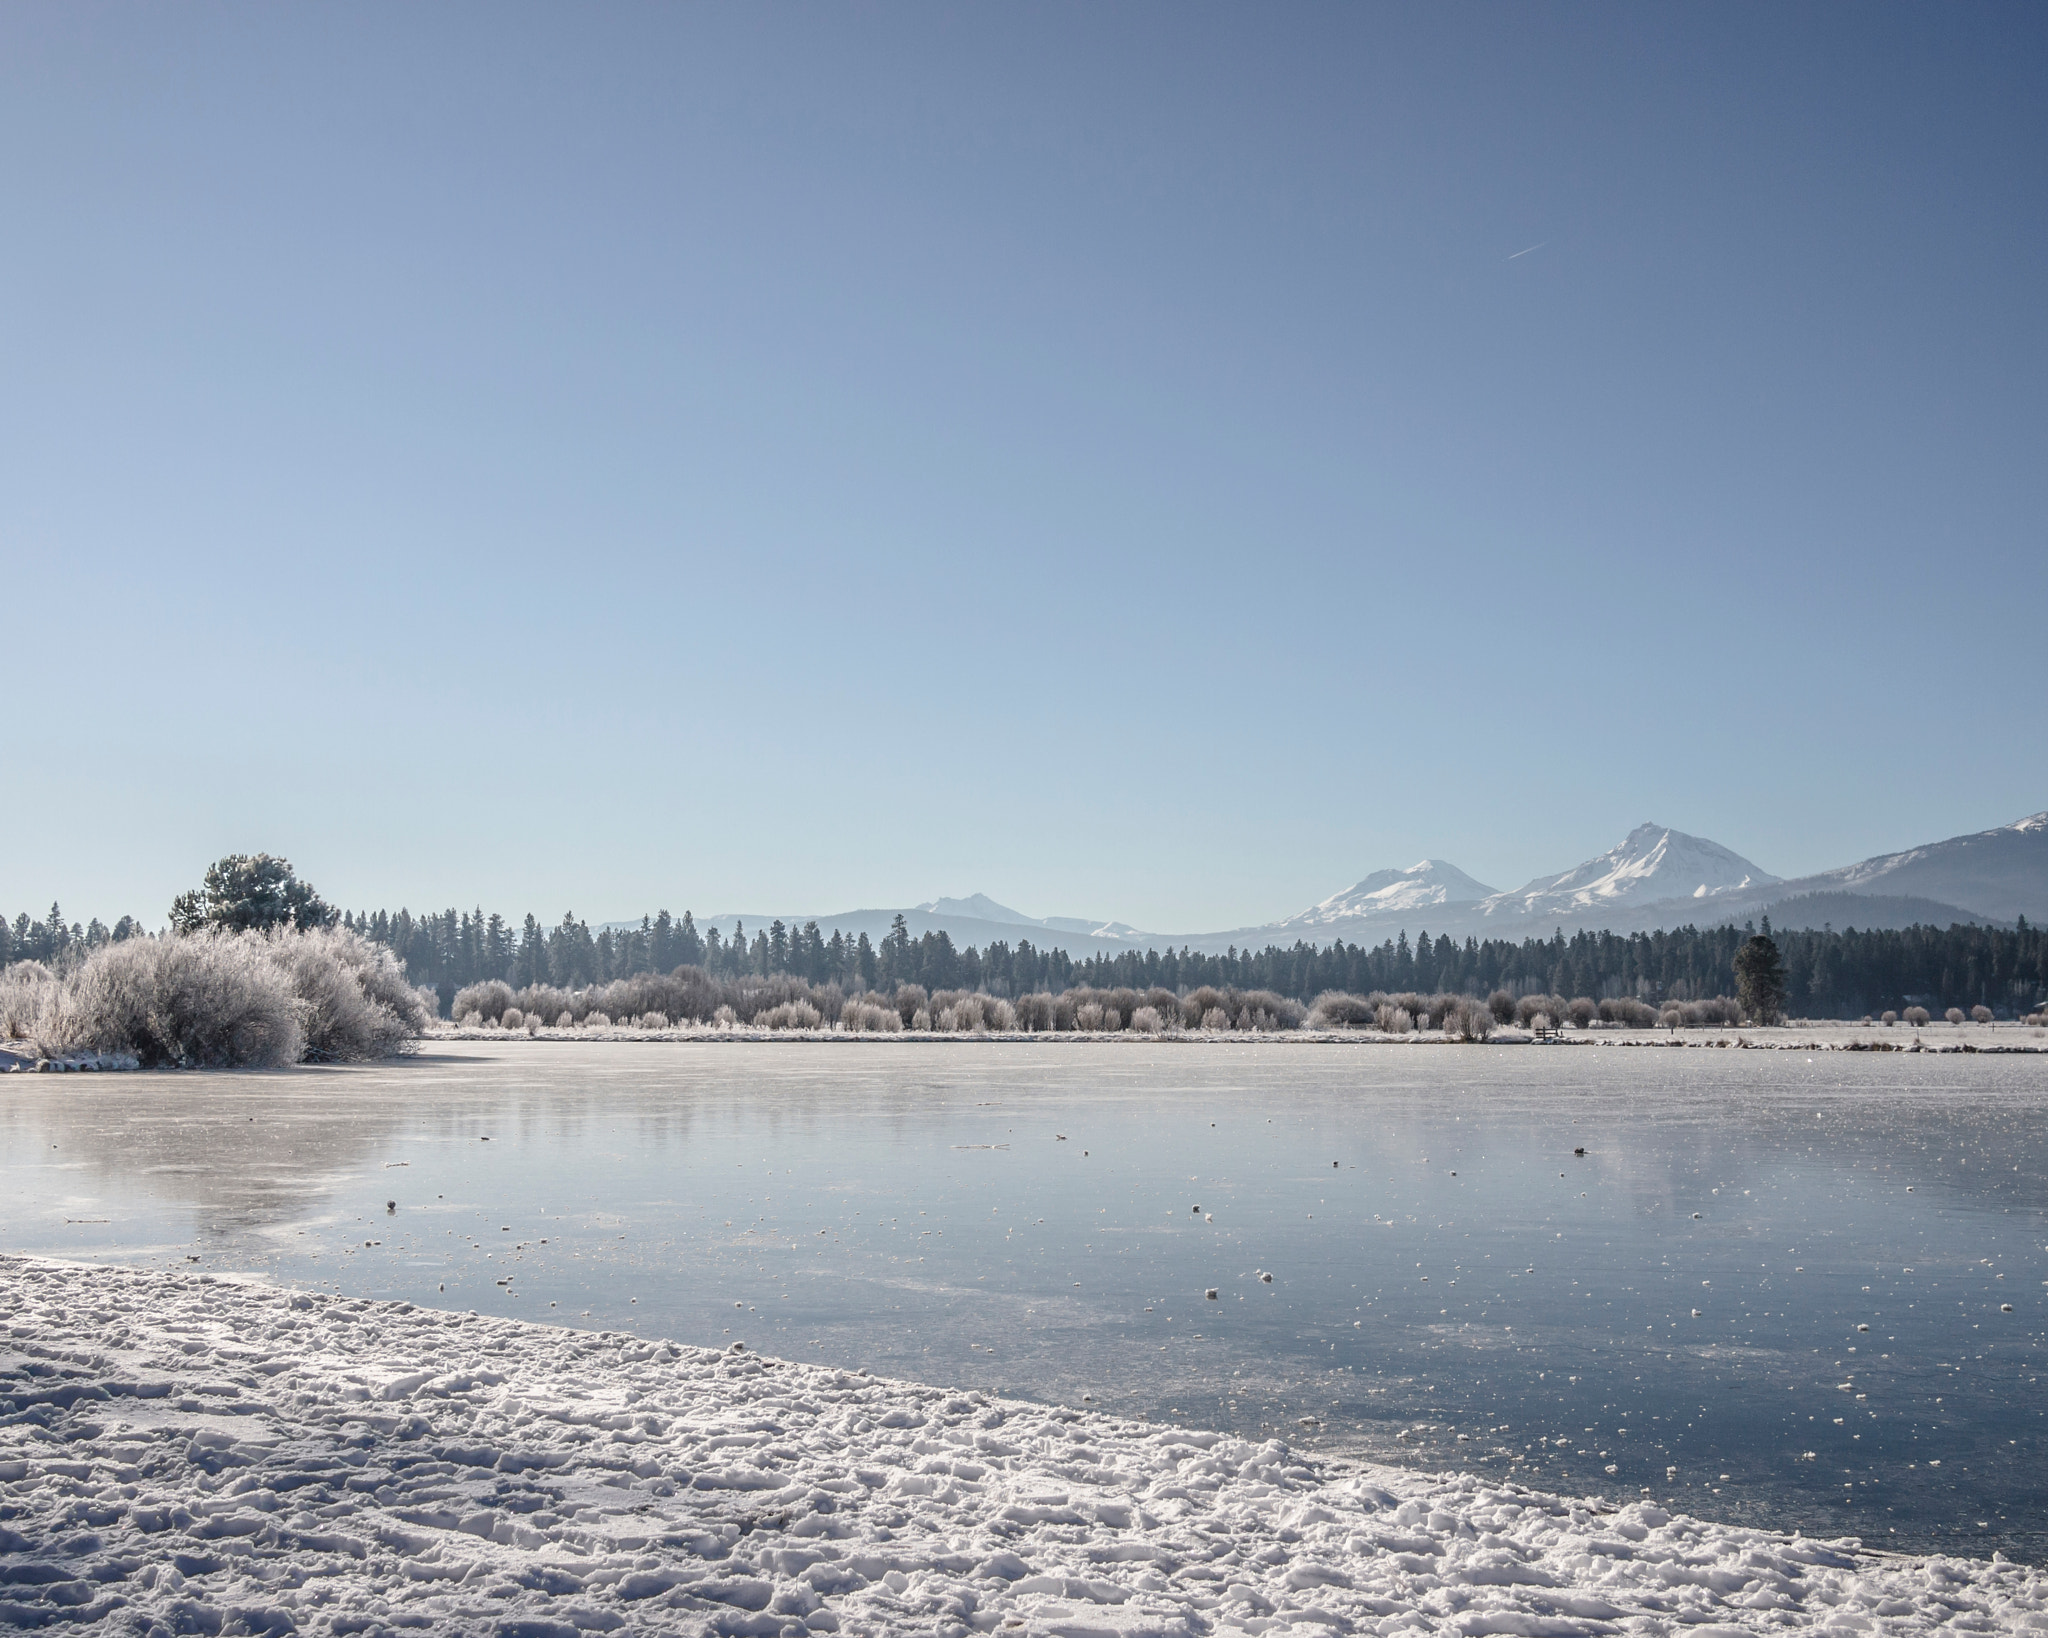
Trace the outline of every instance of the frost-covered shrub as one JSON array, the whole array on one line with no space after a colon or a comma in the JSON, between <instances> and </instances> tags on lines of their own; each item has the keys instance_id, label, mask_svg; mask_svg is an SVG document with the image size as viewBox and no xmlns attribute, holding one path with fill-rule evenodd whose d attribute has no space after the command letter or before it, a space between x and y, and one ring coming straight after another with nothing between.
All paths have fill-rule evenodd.
<instances>
[{"instance_id":1,"label":"frost-covered shrub","mask_svg":"<svg viewBox=\"0 0 2048 1638\"><path fill-rule=\"evenodd\" d=\"M734 1008L729 1005L722 1004L715 1009L712 1021L717 1028L730 1029L737 1025L738 1019Z\"/></svg>"},{"instance_id":2,"label":"frost-covered shrub","mask_svg":"<svg viewBox=\"0 0 2048 1638\"><path fill-rule=\"evenodd\" d=\"M1516 1003L1515 1020L1522 1028L1553 1027L1548 1023L1538 1027L1534 1021L1538 1013L1542 1014L1549 1020L1555 1020L1566 1016L1568 1004L1562 997L1538 994L1521 997Z\"/></svg>"},{"instance_id":3,"label":"frost-covered shrub","mask_svg":"<svg viewBox=\"0 0 2048 1638\"><path fill-rule=\"evenodd\" d=\"M1371 1027L1377 1022L1377 1007L1367 998L1339 991L1326 991L1316 997L1308 1011L1308 1022L1311 1029L1332 1030Z\"/></svg>"},{"instance_id":4,"label":"frost-covered shrub","mask_svg":"<svg viewBox=\"0 0 2048 1638\"><path fill-rule=\"evenodd\" d=\"M1243 1011L1239 1019L1239 1028L1266 1031L1290 1031L1300 1028L1307 1015L1307 1009L1300 1003L1267 990L1244 992L1242 997Z\"/></svg>"},{"instance_id":5,"label":"frost-covered shrub","mask_svg":"<svg viewBox=\"0 0 2048 1638\"><path fill-rule=\"evenodd\" d=\"M1506 990L1497 989L1488 997L1487 1004L1492 1017L1496 1024L1505 1025L1513 1021L1516 1015L1516 998Z\"/></svg>"},{"instance_id":6,"label":"frost-covered shrub","mask_svg":"<svg viewBox=\"0 0 2048 1638\"><path fill-rule=\"evenodd\" d=\"M1886 1027L1892 1027L1897 1023L1898 1015L1894 1010L1885 1010L1881 1016L1881 1022Z\"/></svg>"},{"instance_id":7,"label":"frost-covered shrub","mask_svg":"<svg viewBox=\"0 0 2048 1638\"><path fill-rule=\"evenodd\" d=\"M1685 1024L1684 1008L1676 1003L1666 1003L1660 1012L1658 1021L1660 1026L1675 1031Z\"/></svg>"},{"instance_id":8,"label":"frost-covered shrub","mask_svg":"<svg viewBox=\"0 0 2048 1638\"><path fill-rule=\"evenodd\" d=\"M40 998L37 1040L49 1056L90 1050L133 1053L144 1065L273 1067L305 1060L343 1061L383 1056L403 1048L432 1018L420 995L406 982L391 951L344 928L278 929L267 934L211 932L125 940L100 947Z\"/></svg>"},{"instance_id":9,"label":"frost-covered shrub","mask_svg":"<svg viewBox=\"0 0 2048 1638\"><path fill-rule=\"evenodd\" d=\"M304 1057L317 1061L355 1061L391 1055L420 1033L428 1021L415 990L406 982L393 951L348 929L331 926L300 931L278 928L264 935L270 958L285 969L303 1006L301 1025L305 1039Z\"/></svg>"},{"instance_id":10,"label":"frost-covered shrub","mask_svg":"<svg viewBox=\"0 0 2048 1638\"><path fill-rule=\"evenodd\" d=\"M1960 1026L1965 1020L1965 1015L1961 1008L1951 1007L1945 1011L1945 1021L1954 1026Z\"/></svg>"},{"instance_id":11,"label":"frost-covered shrub","mask_svg":"<svg viewBox=\"0 0 2048 1638\"><path fill-rule=\"evenodd\" d=\"M51 970L39 961L27 960L0 969L0 1038L22 1041L30 1039L36 1034L43 1008L56 989L57 981Z\"/></svg>"},{"instance_id":12,"label":"frost-covered shrub","mask_svg":"<svg viewBox=\"0 0 2048 1638\"><path fill-rule=\"evenodd\" d=\"M593 1010L585 1014L582 1020L582 1027L593 1029L610 1028L612 1020L607 1014L599 1010Z\"/></svg>"},{"instance_id":13,"label":"frost-covered shrub","mask_svg":"<svg viewBox=\"0 0 2048 1638\"><path fill-rule=\"evenodd\" d=\"M1179 1002L1184 1027L1212 1028L1205 1021L1209 1014L1221 1010L1227 1021L1231 1015L1225 992L1212 986L1204 985L1193 990Z\"/></svg>"},{"instance_id":14,"label":"frost-covered shrub","mask_svg":"<svg viewBox=\"0 0 2048 1638\"><path fill-rule=\"evenodd\" d=\"M822 1026L824 1019L818 1008L807 1001L798 1000L780 1004L756 1015L753 1022L756 1027L774 1030L791 1029L816 1029Z\"/></svg>"},{"instance_id":15,"label":"frost-covered shrub","mask_svg":"<svg viewBox=\"0 0 2048 1638\"><path fill-rule=\"evenodd\" d=\"M451 1014L459 1019L473 1012L480 1014L483 1019L495 1023L513 1003L514 993L510 985L498 978L463 987L458 991L451 1006Z\"/></svg>"},{"instance_id":16,"label":"frost-covered shrub","mask_svg":"<svg viewBox=\"0 0 2048 1638\"><path fill-rule=\"evenodd\" d=\"M906 1029L929 1028L929 1022L922 1026L915 1023L919 1012L928 1010L929 995L921 985L905 984L897 989L893 1002Z\"/></svg>"},{"instance_id":17,"label":"frost-covered shrub","mask_svg":"<svg viewBox=\"0 0 2048 1638\"><path fill-rule=\"evenodd\" d=\"M1078 1016L1078 1003L1073 992L1069 990L1052 999L1053 1027L1056 1032L1073 1032L1079 1029Z\"/></svg>"},{"instance_id":18,"label":"frost-covered shrub","mask_svg":"<svg viewBox=\"0 0 2048 1638\"><path fill-rule=\"evenodd\" d=\"M459 1015L455 1020L459 1027L467 1029L474 1029L481 1028L483 1024L483 1018L480 1012L472 1010Z\"/></svg>"},{"instance_id":19,"label":"frost-covered shrub","mask_svg":"<svg viewBox=\"0 0 2048 1638\"><path fill-rule=\"evenodd\" d=\"M510 1007L502 1014L501 1023L506 1030L513 1030L523 1028L525 1023L525 1016L519 1007Z\"/></svg>"},{"instance_id":20,"label":"frost-covered shrub","mask_svg":"<svg viewBox=\"0 0 2048 1638\"><path fill-rule=\"evenodd\" d=\"M297 1062L306 1050L304 1011L289 974L260 934L205 933L156 939L134 939L103 947L79 967L64 986L68 993L43 1048L49 1055L88 1050L128 1050L148 1066L174 1065L276 1067Z\"/></svg>"},{"instance_id":21,"label":"frost-covered shrub","mask_svg":"<svg viewBox=\"0 0 2048 1638\"><path fill-rule=\"evenodd\" d=\"M905 1025L893 1005L881 997L870 995L864 998L852 999L843 1004L840 1022L850 1032L873 1033L899 1033Z\"/></svg>"},{"instance_id":22,"label":"frost-covered shrub","mask_svg":"<svg viewBox=\"0 0 2048 1638\"><path fill-rule=\"evenodd\" d=\"M1147 1005L1134 1009L1129 1026L1132 1032L1150 1035L1158 1035L1164 1031L1164 1021L1159 1011L1154 1007Z\"/></svg>"},{"instance_id":23,"label":"frost-covered shrub","mask_svg":"<svg viewBox=\"0 0 2048 1638\"><path fill-rule=\"evenodd\" d=\"M1629 997L1604 999L1599 1003L1598 1016L1605 1022L1636 1027L1649 1027L1655 1025L1658 1015L1656 1010L1640 1000Z\"/></svg>"},{"instance_id":24,"label":"frost-covered shrub","mask_svg":"<svg viewBox=\"0 0 2048 1638\"><path fill-rule=\"evenodd\" d=\"M1980 1024L1988 1024L1994 1021L1994 1014L1988 1006L1978 1004L1971 1009L1970 1014L1971 1019Z\"/></svg>"},{"instance_id":25,"label":"frost-covered shrub","mask_svg":"<svg viewBox=\"0 0 2048 1638\"><path fill-rule=\"evenodd\" d=\"M969 1033L987 1030L985 998L975 992L943 990L931 993L928 1004L937 1031Z\"/></svg>"},{"instance_id":26,"label":"frost-covered shrub","mask_svg":"<svg viewBox=\"0 0 2048 1638\"><path fill-rule=\"evenodd\" d=\"M1916 1005L1906 1008L1902 1016L1909 1025L1917 1027L1926 1025L1930 1020L1930 1015L1927 1009Z\"/></svg>"},{"instance_id":27,"label":"frost-covered shrub","mask_svg":"<svg viewBox=\"0 0 2048 1638\"><path fill-rule=\"evenodd\" d=\"M1228 1031L1230 1027L1230 1017L1220 1006L1213 1006L1204 1013L1199 1021L1201 1029L1210 1032L1219 1032Z\"/></svg>"},{"instance_id":28,"label":"frost-covered shrub","mask_svg":"<svg viewBox=\"0 0 2048 1638\"><path fill-rule=\"evenodd\" d=\"M999 1032L1011 1032L1017 1028L1016 1013L1010 1002L1001 998L988 997L983 999L985 1025L989 1030Z\"/></svg>"},{"instance_id":29,"label":"frost-covered shrub","mask_svg":"<svg viewBox=\"0 0 2048 1638\"><path fill-rule=\"evenodd\" d=\"M1545 1012L1538 1012L1532 1015L1530 1022L1530 1028L1538 1033L1547 1032L1554 1027L1550 1015Z\"/></svg>"},{"instance_id":30,"label":"frost-covered shrub","mask_svg":"<svg viewBox=\"0 0 2048 1638\"><path fill-rule=\"evenodd\" d=\"M1034 993L1017 998L1014 1009L1016 1027L1027 1032L1050 1032L1054 1026L1054 1015L1053 997L1044 993Z\"/></svg>"},{"instance_id":31,"label":"frost-covered shrub","mask_svg":"<svg viewBox=\"0 0 2048 1638\"><path fill-rule=\"evenodd\" d=\"M1463 998L1456 998L1447 1007L1443 1015L1443 1029L1447 1038L1480 1041L1487 1039L1494 1026L1494 1019L1489 1003Z\"/></svg>"},{"instance_id":32,"label":"frost-covered shrub","mask_svg":"<svg viewBox=\"0 0 2048 1638\"><path fill-rule=\"evenodd\" d=\"M1571 1000L1567 1005L1566 1014L1574 1027L1582 1029L1589 1027L1599 1013L1598 1005L1591 998L1579 997Z\"/></svg>"},{"instance_id":33,"label":"frost-covered shrub","mask_svg":"<svg viewBox=\"0 0 2048 1638\"><path fill-rule=\"evenodd\" d=\"M1098 1032L1104 1029L1104 1010L1099 1002L1091 1000L1080 1005L1075 1010L1075 1027L1079 1030L1087 1032Z\"/></svg>"},{"instance_id":34,"label":"frost-covered shrub","mask_svg":"<svg viewBox=\"0 0 2048 1638\"><path fill-rule=\"evenodd\" d=\"M657 1010L644 1014L637 1022L637 1027L652 1031L662 1031L670 1028L670 1020L665 1014Z\"/></svg>"},{"instance_id":35,"label":"frost-covered shrub","mask_svg":"<svg viewBox=\"0 0 2048 1638\"><path fill-rule=\"evenodd\" d=\"M932 1030L933 1024L932 1016L928 1009L920 1007L913 1013L908 1027L914 1031L928 1032Z\"/></svg>"}]
</instances>

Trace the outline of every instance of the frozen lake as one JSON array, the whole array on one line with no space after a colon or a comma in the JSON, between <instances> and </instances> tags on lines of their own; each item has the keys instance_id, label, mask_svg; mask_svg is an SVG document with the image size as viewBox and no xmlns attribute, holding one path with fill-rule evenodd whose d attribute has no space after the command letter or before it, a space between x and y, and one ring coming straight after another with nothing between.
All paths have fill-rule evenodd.
<instances>
[{"instance_id":1,"label":"frozen lake","mask_svg":"<svg viewBox=\"0 0 2048 1638\"><path fill-rule=\"evenodd\" d=\"M1565 1492L1656 1497L1698 1515L1910 1548L2048 1558L2048 1408L2039 1383L2048 1283L2048 1065L2042 1059L1654 1049L931 1042L459 1044L379 1068L169 1076L11 1078L0 1086L0 1243L12 1250L266 1275L284 1283L709 1343L741 1338L763 1352L1253 1434L1427 1468L1470 1467Z\"/></svg>"}]
</instances>

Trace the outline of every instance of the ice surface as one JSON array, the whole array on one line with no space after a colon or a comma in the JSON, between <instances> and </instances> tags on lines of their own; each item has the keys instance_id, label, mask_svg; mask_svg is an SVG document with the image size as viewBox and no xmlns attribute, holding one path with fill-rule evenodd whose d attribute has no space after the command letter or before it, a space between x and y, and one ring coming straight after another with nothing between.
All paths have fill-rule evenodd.
<instances>
[{"instance_id":1,"label":"ice surface","mask_svg":"<svg viewBox=\"0 0 2048 1638\"><path fill-rule=\"evenodd\" d=\"M381 1632L405 1628L573 1638L580 1632L1116 1635L1421 1631L1548 1638L1617 1633L2048 1631L2048 1576L2004 1562L1905 1558L1690 1520L1641 1502L1610 1509L1468 1475L1315 1465L1277 1441L1259 1443L720 1351L187 1276L0 1257L0 1622L134 1632Z\"/></svg>"}]
</instances>

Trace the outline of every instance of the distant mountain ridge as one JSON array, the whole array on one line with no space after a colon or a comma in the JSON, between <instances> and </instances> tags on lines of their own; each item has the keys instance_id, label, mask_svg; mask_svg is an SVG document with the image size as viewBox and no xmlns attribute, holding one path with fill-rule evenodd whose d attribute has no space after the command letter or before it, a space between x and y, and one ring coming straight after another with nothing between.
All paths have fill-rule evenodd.
<instances>
[{"instance_id":1,"label":"distant mountain ridge","mask_svg":"<svg viewBox=\"0 0 2048 1638\"><path fill-rule=\"evenodd\" d=\"M1647 822L1613 848L1567 871L1501 893L1439 858L1380 871L1286 919L1219 932L1172 934L1143 932L1124 922L1073 917L1030 917L983 894L937 899L901 910L867 909L832 915L781 915L790 926L815 920L828 937L834 929L879 941L900 913L913 937L944 930L956 945L1028 942L1062 948L1077 958L1184 946L1209 953L1297 942L1379 943L1400 933L1521 939L1562 930L1650 931L1689 924L1707 926L1772 914L1784 925L1889 928L1907 925L2048 920L2048 811L2006 825L1888 854L1806 877L1783 880L1717 842ZM747 915L750 931L775 918Z\"/></svg>"},{"instance_id":2,"label":"distant mountain ridge","mask_svg":"<svg viewBox=\"0 0 2048 1638\"><path fill-rule=\"evenodd\" d=\"M1112 940L1147 937L1125 922L1094 923L1084 918L1062 917L1033 918L1002 905L977 892L966 899L942 898L915 906L915 911L938 919L967 918L994 923L1039 928Z\"/></svg>"},{"instance_id":3,"label":"distant mountain ridge","mask_svg":"<svg viewBox=\"0 0 2048 1638\"><path fill-rule=\"evenodd\" d=\"M1916 896L1965 906L1996 919L2009 920L2024 914L2030 921L2048 920L2048 810L2006 825L1895 853L1875 856L1850 866L1782 884L1784 894L1836 891Z\"/></svg>"}]
</instances>

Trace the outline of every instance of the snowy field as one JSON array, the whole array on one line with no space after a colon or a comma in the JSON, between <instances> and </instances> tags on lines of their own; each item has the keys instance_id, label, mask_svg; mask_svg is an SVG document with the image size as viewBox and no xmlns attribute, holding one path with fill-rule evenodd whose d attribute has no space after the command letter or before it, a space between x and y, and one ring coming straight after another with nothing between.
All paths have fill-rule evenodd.
<instances>
[{"instance_id":1,"label":"snowy field","mask_svg":"<svg viewBox=\"0 0 2048 1638\"><path fill-rule=\"evenodd\" d=\"M1261 1443L760 1358L737 1343L724 1351L279 1289L253 1282L0 1257L0 1623L126 1633L388 1632L407 1629L573 1638L580 1632L1106 1635L1244 1633L1646 1634L2048 1632L2048 1575L1996 1560L1910 1559L1674 1517L1656 1506L1561 1499L1490 1477L1313 1464L1276 1442Z\"/></svg>"}]
</instances>

